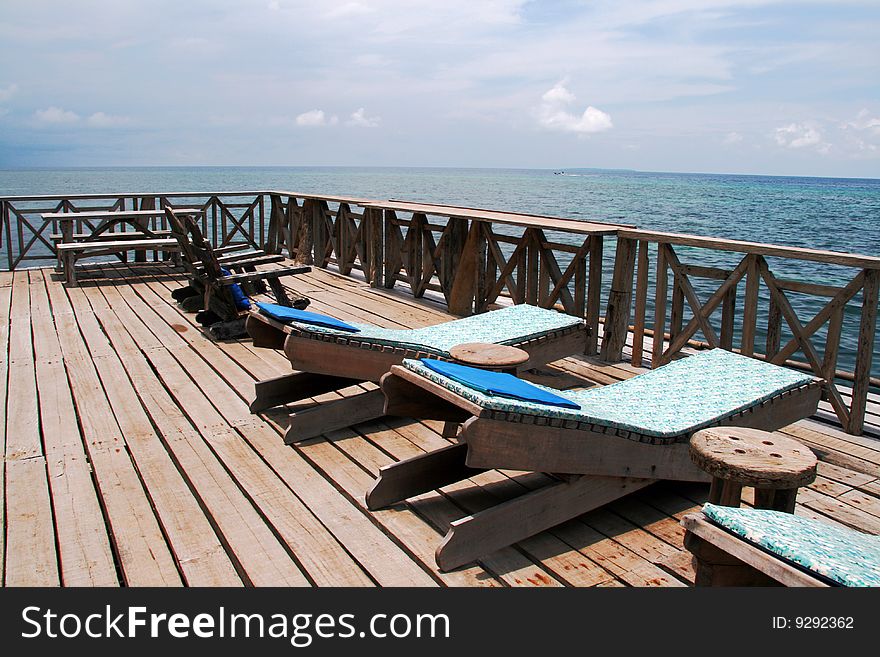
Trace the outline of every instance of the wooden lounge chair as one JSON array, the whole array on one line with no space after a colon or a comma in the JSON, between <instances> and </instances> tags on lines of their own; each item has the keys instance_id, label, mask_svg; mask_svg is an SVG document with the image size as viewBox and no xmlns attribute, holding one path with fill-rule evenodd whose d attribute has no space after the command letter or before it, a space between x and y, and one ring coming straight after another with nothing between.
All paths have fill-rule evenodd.
<instances>
[{"instance_id":1,"label":"wooden lounge chair","mask_svg":"<svg viewBox=\"0 0 880 657\"><path fill-rule=\"evenodd\" d=\"M774 430L814 414L820 397L820 381L796 372L718 349L692 356L616 384L579 391L553 392L580 405L579 411L488 395L433 371L419 361L407 360L384 376L380 385L387 399L385 411L390 414L463 423L457 444L385 467L366 498L369 509L377 509L491 469L506 469L550 473L555 483L453 523L436 554L439 567L447 571L598 507L659 480L709 481L708 476L691 462L687 444L692 433L707 426L732 425Z\"/></svg>"},{"instance_id":2,"label":"wooden lounge chair","mask_svg":"<svg viewBox=\"0 0 880 657\"><path fill-rule=\"evenodd\" d=\"M702 513L685 515L681 524L686 528L685 545L694 555L696 563L696 584L704 586L797 586L802 587L845 586L880 586L880 537L779 511L735 508L706 504Z\"/></svg>"},{"instance_id":3,"label":"wooden lounge chair","mask_svg":"<svg viewBox=\"0 0 880 657\"><path fill-rule=\"evenodd\" d=\"M522 369L534 368L573 354L584 353L588 331L586 323L581 319L553 311L523 304L419 329L403 330L385 329L369 325L359 325L360 333L350 333L298 323L284 324L255 310L250 313L246 326L255 346L283 349L295 371L291 374L256 383L256 396L250 407L255 413L275 406L305 399L365 382L378 382L389 369L407 358L425 357L449 359L448 349L457 344L476 341L516 346L529 354L529 361ZM374 389L292 414L284 442L291 443L382 416L385 401L380 389Z\"/></svg>"},{"instance_id":4,"label":"wooden lounge chair","mask_svg":"<svg viewBox=\"0 0 880 657\"><path fill-rule=\"evenodd\" d=\"M264 293L266 284L271 290L277 303L283 306L305 308L310 301L303 298L292 300L280 280L284 277L308 272L312 268L304 266L257 270L257 266L284 261L283 256L267 255L246 245L220 248L219 253L205 239L196 221L190 215L180 215L167 206L165 212L181 253L183 265L190 277L189 285L172 293L185 309L192 311L204 309L196 318L218 339L227 339L245 334L246 313L250 308L249 295Z\"/></svg>"}]
</instances>

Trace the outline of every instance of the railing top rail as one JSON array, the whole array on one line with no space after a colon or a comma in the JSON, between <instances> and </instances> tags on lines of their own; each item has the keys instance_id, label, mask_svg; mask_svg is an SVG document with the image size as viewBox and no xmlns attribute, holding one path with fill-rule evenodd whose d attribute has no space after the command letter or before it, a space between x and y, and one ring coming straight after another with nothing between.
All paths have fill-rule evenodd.
<instances>
[{"instance_id":1,"label":"railing top rail","mask_svg":"<svg viewBox=\"0 0 880 657\"><path fill-rule=\"evenodd\" d=\"M624 238L728 251L811 261L868 269L880 269L880 257L831 251L728 239L636 229L621 229L617 235Z\"/></svg>"},{"instance_id":2,"label":"railing top rail","mask_svg":"<svg viewBox=\"0 0 880 657\"><path fill-rule=\"evenodd\" d=\"M43 219L68 220L74 220L98 218L126 218L159 217L164 216L165 210L131 210L71 212L59 212L43 213L40 215ZM204 210L200 208L175 208L176 212L184 214L204 214Z\"/></svg>"},{"instance_id":3,"label":"railing top rail","mask_svg":"<svg viewBox=\"0 0 880 657\"><path fill-rule=\"evenodd\" d=\"M74 193L70 194L64 193L36 195L6 195L0 196L0 201L44 201L64 199L95 200L117 198L150 198L165 197L169 198L182 197L242 196L254 196L277 192L272 192L248 190L234 190L232 191L182 191L172 192L138 191L103 193ZM285 194L289 192L279 192Z\"/></svg>"},{"instance_id":4,"label":"railing top rail","mask_svg":"<svg viewBox=\"0 0 880 657\"><path fill-rule=\"evenodd\" d=\"M459 218L536 228L542 228L570 233L608 235L616 234L621 228L629 228L633 226L570 219L540 215L531 215L505 211L476 209L457 206L439 205L427 203L390 200L373 202L362 206L371 208L397 210L408 212L417 212L453 218Z\"/></svg>"},{"instance_id":5,"label":"railing top rail","mask_svg":"<svg viewBox=\"0 0 880 657\"><path fill-rule=\"evenodd\" d=\"M382 201L368 198L342 195L315 194L278 190L268 191L263 193L271 195L281 195L304 199L318 200L362 206L369 204L378 203Z\"/></svg>"}]
</instances>

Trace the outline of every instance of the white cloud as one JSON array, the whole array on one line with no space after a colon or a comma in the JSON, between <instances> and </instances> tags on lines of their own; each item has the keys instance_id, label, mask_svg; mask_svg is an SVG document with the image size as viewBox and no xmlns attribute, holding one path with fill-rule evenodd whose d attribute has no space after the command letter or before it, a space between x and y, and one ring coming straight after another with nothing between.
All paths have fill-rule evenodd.
<instances>
[{"instance_id":1,"label":"white cloud","mask_svg":"<svg viewBox=\"0 0 880 657\"><path fill-rule=\"evenodd\" d=\"M840 127L847 144L851 147L853 156L858 158L867 157L873 157L880 152L880 117L872 116L868 109L862 109L854 120L841 123Z\"/></svg>"},{"instance_id":2,"label":"white cloud","mask_svg":"<svg viewBox=\"0 0 880 657\"><path fill-rule=\"evenodd\" d=\"M743 141L743 136L737 132L733 131L735 132L730 132L724 137L723 142L725 144L731 145L739 143Z\"/></svg>"},{"instance_id":3,"label":"white cloud","mask_svg":"<svg viewBox=\"0 0 880 657\"><path fill-rule=\"evenodd\" d=\"M867 109L862 109L857 115L855 120L842 124L842 129L851 129L859 131L867 131L876 135L880 136L880 117L872 117L870 113Z\"/></svg>"},{"instance_id":4,"label":"white cloud","mask_svg":"<svg viewBox=\"0 0 880 657\"><path fill-rule=\"evenodd\" d=\"M541 104L538 109L538 121L541 126L549 129L586 134L602 132L613 127L610 115L592 106L588 106L580 116L572 113L567 109L577 98L564 86L566 82L562 81L543 94Z\"/></svg>"},{"instance_id":5,"label":"white cloud","mask_svg":"<svg viewBox=\"0 0 880 657\"><path fill-rule=\"evenodd\" d=\"M272 11L277 11L281 9L280 3L276 0L271 0L268 4L268 9Z\"/></svg>"},{"instance_id":6,"label":"white cloud","mask_svg":"<svg viewBox=\"0 0 880 657\"><path fill-rule=\"evenodd\" d=\"M46 109L35 111L35 117L39 122L49 124L67 124L77 122L80 117L74 112L53 106Z\"/></svg>"},{"instance_id":7,"label":"white cloud","mask_svg":"<svg viewBox=\"0 0 880 657\"><path fill-rule=\"evenodd\" d=\"M831 145L823 140L823 136L817 126L811 123L791 123L791 124L775 129L775 140L778 145L789 148L795 149L813 147L819 152L823 154L829 152Z\"/></svg>"},{"instance_id":8,"label":"white cloud","mask_svg":"<svg viewBox=\"0 0 880 657\"><path fill-rule=\"evenodd\" d=\"M296 125L304 127L314 127L319 126L334 125L338 122L338 118L334 116L327 117L322 109L314 109L298 115L295 120Z\"/></svg>"},{"instance_id":9,"label":"white cloud","mask_svg":"<svg viewBox=\"0 0 880 657\"><path fill-rule=\"evenodd\" d=\"M14 83L8 85L4 88L0 88L0 102L5 102L9 100L17 93L18 89L18 85Z\"/></svg>"},{"instance_id":10,"label":"white cloud","mask_svg":"<svg viewBox=\"0 0 880 657\"><path fill-rule=\"evenodd\" d=\"M86 119L86 123L92 127L103 128L117 127L131 123L130 117L111 115L99 111L91 115Z\"/></svg>"},{"instance_id":11,"label":"white cloud","mask_svg":"<svg viewBox=\"0 0 880 657\"><path fill-rule=\"evenodd\" d=\"M378 126L381 120L381 117L365 117L365 109L362 107L351 114L350 118L347 122L347 125L351 126L369 128L374 128Z\"/></svg>"},{"instance_id":12,"label":"white cloud","mask_svg":"<svg viewBox=\"0 0 880 657\"><path fill-rule=\"evenodd\" d=\"M333 8L326 12L325 16L330 19L343 18L352 16L363 15L371 13L374 11L372 7L360 2L348 2Z\"/></svg>"}]
</instances>

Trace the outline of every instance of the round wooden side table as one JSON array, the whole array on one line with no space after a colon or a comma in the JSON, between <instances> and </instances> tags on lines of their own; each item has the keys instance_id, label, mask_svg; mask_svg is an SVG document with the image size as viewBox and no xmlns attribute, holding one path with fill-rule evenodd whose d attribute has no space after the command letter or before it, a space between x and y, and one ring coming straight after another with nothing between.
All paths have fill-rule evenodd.
<instances>
[{"instance_id":1,"label":"round wooden side table","mask_svg":"<svg viewBox=\"0 0 880 657\"><path fill-rule=\"evenodd\" d=\"M525 351L516 347L504 345L481 343L464 343L451 347L449 352L455 362L473 367L514 374L526 364L529 359L529 354Z\"/></svg>"},{"instance_id":2,"label":"round wooden side table","mask_svg":"<svg viewBox=\"0 0 880 657\"><path fill-rule=\"evenodd\" d=\"M712 476L709 501L717 505L740 507L742 487L749 486L755 487L755 507L793 513L798 489L814 481L816 477L817 458L811 450L795 440L779 434L749 428L729 427L716 427L696 432L690 442L690 457L695 464Z\"/></svg>"}]
</instances>

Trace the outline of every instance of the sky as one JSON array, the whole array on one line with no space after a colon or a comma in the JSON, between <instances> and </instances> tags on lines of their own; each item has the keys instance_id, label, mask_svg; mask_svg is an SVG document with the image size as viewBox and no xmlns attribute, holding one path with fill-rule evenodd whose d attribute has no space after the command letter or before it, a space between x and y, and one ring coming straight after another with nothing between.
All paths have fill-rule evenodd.
<instances>
[{"instance_id":1,"label":"sky","mask_svg":"<svg viewBox=\"0 0 880 657\"><path fill-rule=\"evenodd\" d=\"M426 0L151 0L1 0L0 5L0 167L215 165L230 166L407 166L539 168L619 168L643 170L880 178L880 0L817 2L790 0Z\"/></svg>"}]
</instances>

